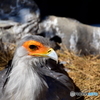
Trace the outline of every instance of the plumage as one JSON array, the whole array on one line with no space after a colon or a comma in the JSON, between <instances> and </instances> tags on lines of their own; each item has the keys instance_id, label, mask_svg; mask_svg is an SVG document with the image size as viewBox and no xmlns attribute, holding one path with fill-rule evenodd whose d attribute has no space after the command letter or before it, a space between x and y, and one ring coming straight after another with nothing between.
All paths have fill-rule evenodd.
<instances>
[{"instance_id":1,"label":"plumage","mask_svg":"<svg viewBox=\"0 0 100 100\"><path fill-rule=\"evenodd\" d=\"M51 48L51 44L52 45L48 39L41 37L43 36L29 35L25 35L19 42L18 40L16 51L15 51L13 59L4 70L0 72L0 100L75 100L75 97L71 97L70 94L71 91L74 91L74 86L73 82L64 69L62 65L57 62L57 55L53 49Z\"/></svg>"},{"instance_id":2,"label":"plumage","mask_svg":"<svg viewBox=\"0 0 100 100\"><path fill-rule=\"evenodd\" d=\"M3 0L5 1L0 1L0 19L3 20L10 20L15 22L24 23L28 22L32 20L34 20L38 18L39 18L40 14L39 8L38 7L36 3L32 0Z\"/></svg>"},{"instance_id":3,"label":"plumage","mask_svg":"<svg viewBox=\"0 0 100 100\"><path fill-rule=\"evenodd\" d=\"M68 18L66 17L62 17L50 15L51 16L46 16L39 24L39 28L38 33L44 36L45 37L46 37L62 44L61 47L61 49L63 45L69 50L73 52L78 55L96 55L100 54L100 27L96 27L84 24L75 19Z\"/></svg>"},{"instance_id":4,"label":"plumage","mask_svg":"<svg viewBox=\"0 0 100 100\"><path fill-rule=\"evenodd\" d=\"M32 34L36 33L37 29L38 29L38 25L40 18L40 11L36 3L32 0L3 0L5 1L0 1L0 39L1 37L3 41L7 43L16 43L16 41L17 41L24 35L30 33L28 34Z\"/></svg>"}]
</instances>

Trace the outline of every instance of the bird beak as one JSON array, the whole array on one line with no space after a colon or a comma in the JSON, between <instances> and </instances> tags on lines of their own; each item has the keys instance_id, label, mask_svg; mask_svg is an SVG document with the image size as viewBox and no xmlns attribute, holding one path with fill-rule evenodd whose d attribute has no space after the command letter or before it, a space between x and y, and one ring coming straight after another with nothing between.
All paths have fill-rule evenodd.
<instances>
[{"instance_id":1,"label":"bird beak","mask_svg":"<svg viewBox=\"0 0 100 100\"><path fill-rule=\"evenodd\" d=\"M49 48L45 50L45 52L34 53L28 54L30 55L43 57L48 57L56 61L57 63L58 61L58 56L56 52L51 48Z\"/></svg>"},{"instance_id":2,"label":"bird beak","mask_svg":"<svg viewBox=\"0 0 100 100\"><path fill-rule=\"evenodd\" d=\"M47 51L49 52L45 55L48 57L56 61L57 63L58 61L58 56L56 52L51 48Z\"/></svg>"}]
</instances>

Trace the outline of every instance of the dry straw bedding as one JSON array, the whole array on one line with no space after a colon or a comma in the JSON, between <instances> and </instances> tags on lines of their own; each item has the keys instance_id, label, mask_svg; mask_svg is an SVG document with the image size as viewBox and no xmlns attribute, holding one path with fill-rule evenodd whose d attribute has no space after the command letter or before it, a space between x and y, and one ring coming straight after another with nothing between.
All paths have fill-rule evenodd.
<instances>
[{"instance_id":1,"label":"dry straw bedding","mask_svg":"<svg viewBox=\"0 0 100 100\"><path fill-rule=\"evenodd\" d=\"M62 62L67 62L65 63L64 63L65 69L67 69L69 75L73 80L78 87L79 87L81 91L86 93L87 92L98 92L99 95L100 93L100 55L95 56L91 55L87 56L78 56L73 53L68 51L69 50L64 50L66 51L61 52L63 51L57 51L57 52L59 56L59 60ZM85 100L100 100L100 95L96 96L84 96L85 98Z\"/></svg>"},{"instance_id":2,"label":"dry straw bedding","mask_svg":"<svg viewBox=\"0 0 100 100\"><path fill-rule=\"evenodd\" d=\"M69 75L73 80L78 87L79 87L82 92L98 92L100 94L100 57L99 55L95 56L91 55L87 56L78 56L71 52L70 53L67 49L62 51L61 50L57 50L58 55L59 57L59 61L64 62L64 66L66 70L67 69ZM3 68L13 56L12 57L13 53L13 50L11 50L7 49L9 50L2 52L4 51L0 51L0 70L4 69ZM85 96L85 100L100 100L100 95L97 96Z\"/></svg>"}]
</instances>

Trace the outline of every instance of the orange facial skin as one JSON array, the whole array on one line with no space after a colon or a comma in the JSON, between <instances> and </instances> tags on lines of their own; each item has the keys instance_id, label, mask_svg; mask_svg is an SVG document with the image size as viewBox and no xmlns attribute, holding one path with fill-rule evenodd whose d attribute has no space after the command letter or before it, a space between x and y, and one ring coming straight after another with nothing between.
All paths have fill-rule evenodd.
<instances>
[{"instance_id":1,"label":"orange facial skin","mask_svg":"<svg viewBox=\"0 0 100 100\"><path fill-rule=\"evenodd\" d=\"M51 48L45 46L41 43L33 40L29 40L29 41L24 42L23 47L26 48L26 49L29 53L29 55L38 56L43 55L44 53L44 55L49 53L49 49Z\"/></svg>"}]
</instances>

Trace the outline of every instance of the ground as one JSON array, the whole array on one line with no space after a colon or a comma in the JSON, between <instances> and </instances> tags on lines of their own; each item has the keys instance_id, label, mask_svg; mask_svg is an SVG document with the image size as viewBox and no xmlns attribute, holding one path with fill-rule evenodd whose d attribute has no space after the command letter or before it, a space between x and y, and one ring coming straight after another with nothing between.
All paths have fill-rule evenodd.
<instances>
[{"instance_id":1,"label":"ground","mask_svg":"<svg viewBox=\"0 0 100 100\"><path fill-rule=\"evenodd\" d=\"M63 51L59 50L57 52L59 56L59 60L64 64L65 68L65 70L66 68L69 75L73 80L75 83L80 89L83 93L92 92L98 92L96 93L100 94L100 55L95 56L91 55L87 56L78 56L71 52L66 49L66 50ZM85 98L85 100L100 100L100 95L96 96L84 96Z\"/></svg>"},{"instance_id":2,"label":"ground","mask_svg":"<svg viewBox=\"0 0 100 100\"><path fill-rule=\"evenodd\" d=\"M75 83L80 89L83 93L92 92L98 92L96 93L100 94L100 55L95 56L91 55L87 56L78 56L74 54L75 53L69 51L66 49L62 50L58 50L56 51L59 57L59 61L64 64L64 66L69 75L73 80ZM3 68L3 66L5 66L12 57L11 52L13 55L13 51L12 53L13 49L12 51L7 50L7 53L6 51L2 52L4 53L0 52L0 61L4 61L2 62L0 62L0 70L4 69ZM84 96L85 98L85 100L100 100L100 95L96 96Z\"/></svg>"}]
</instances>

